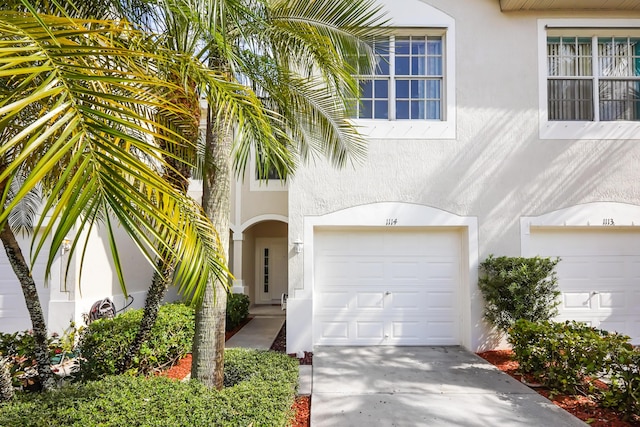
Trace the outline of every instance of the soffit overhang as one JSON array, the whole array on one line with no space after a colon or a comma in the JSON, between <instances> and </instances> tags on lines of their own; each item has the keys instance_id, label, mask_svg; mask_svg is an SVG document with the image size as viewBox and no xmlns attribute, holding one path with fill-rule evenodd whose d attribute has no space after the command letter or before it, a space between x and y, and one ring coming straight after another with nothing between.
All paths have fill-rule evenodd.
<instances>
[{"instance_id":1,"label":"soffit overhang","mask_svg":"<svg viewBox=\"0 0 640 427\"><path fill-rule=\"evenodd\" d=\"M500 6L502 11L540 11L563 10L572 10L581 11L594 10L607 11L636 10L640 11L640 0L499 0Z\"/></svg>"}]
</instances>

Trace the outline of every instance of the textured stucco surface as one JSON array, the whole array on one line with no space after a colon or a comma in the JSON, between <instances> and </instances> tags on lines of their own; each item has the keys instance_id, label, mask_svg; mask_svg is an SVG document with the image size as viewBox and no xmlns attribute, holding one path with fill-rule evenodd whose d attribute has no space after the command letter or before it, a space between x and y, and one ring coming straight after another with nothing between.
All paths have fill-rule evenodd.
<instances>
[{"instance_id":1,"label":"textured stucco surface","mask_svg":"<svg viewBox=\"0 0 640 427\"><path fill-rule=\"evenodd\" d=\"M303 233L304 218L324 215L351 207L379 202L405 202L428 206L463 217L476 217L478 222L478 260L490 254L517 256L521 254L520 217L535 216L588 202L617 202L640 205L640 140L539 140L538 25L538 18L570 18L578 16L594 18L640 18L640 13L613 14L600 12L596 15L586 13L504 14L494 0L431 0L426 2L455 19L455 76L456 100L456 130L454 139L405 139L400 135L395 139L370 139L367 160L337 171L320 160L299 170L289 188L289 235L294 236ZM305 282L303 260L293 257L290 263L290 290L295 289L297 301L291 301L289 317L304 316L295 322L311 325L312 283ZM308 334L301 338L304 327L291 325L289 351L309 350ZM479 308L482 299L476 293L472 298L471 305Z\"/></svg>"}]
</instances>

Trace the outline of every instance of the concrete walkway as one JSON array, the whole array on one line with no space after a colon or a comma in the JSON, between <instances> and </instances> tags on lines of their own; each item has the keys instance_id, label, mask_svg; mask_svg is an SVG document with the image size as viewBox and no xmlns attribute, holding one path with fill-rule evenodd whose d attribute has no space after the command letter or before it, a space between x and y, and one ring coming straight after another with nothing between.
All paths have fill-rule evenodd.
<instances>
[{"instance_id":1,"label":"concrete walkway","mask_svg":"<svg viewBox=\"0 0 640 427\"><path fill-rule=\"evenodd\" d=\"M348 426L428 426L432 427L449 426L481 427L490 426L523 426L583 427L587 425L477 356L459 347L315 347L314 352L311 427Z\"/></svg>"},{"instance_id":2,"label":"concrete walkway","mask_svg":"<svg viewBox=\"0 0 640 427\"><path fill-rule=\"evenodd\" d=\"M281 316L274 317L262 316L256 316L251 320L227 341L225 347L230 348L238 347L245 348L250 348L268 350L277 336L285 321L285 317Z\"/></svg>"}]
</instances>

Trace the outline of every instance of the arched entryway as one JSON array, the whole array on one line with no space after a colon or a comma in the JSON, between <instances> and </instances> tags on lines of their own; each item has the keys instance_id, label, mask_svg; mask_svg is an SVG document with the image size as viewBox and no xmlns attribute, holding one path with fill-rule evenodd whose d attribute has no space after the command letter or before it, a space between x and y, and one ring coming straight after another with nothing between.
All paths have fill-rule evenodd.
<instances>
[{"instance_id":1,"label":"arched entryway","mask_svg":"<svg viewBox=\"0 0 640 427\"><path fill-rule=\"evenodd\" d=\"M242 292L249 295L252 305L261 305L280 304L282 294L287 293L288 281L288 225L285 218L263 218L245 225L242 231L234 234L234 273L236 280L235 292Z\"/></svg>"}]
</instances>

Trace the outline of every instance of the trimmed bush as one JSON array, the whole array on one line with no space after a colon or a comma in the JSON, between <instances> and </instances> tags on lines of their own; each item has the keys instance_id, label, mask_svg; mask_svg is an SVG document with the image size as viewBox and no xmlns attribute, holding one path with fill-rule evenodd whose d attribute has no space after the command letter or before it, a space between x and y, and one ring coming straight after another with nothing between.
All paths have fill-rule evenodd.
<instances>
[{"instance_id":1,"label":"trimmed bush","mask_svg":"<svg viewBox=\"0 0 640 427\"><path fill-rule=\"evenodd\" d=\"M519 362L521 371L532 375L539 381L557 392L570 393L593 391L592 382L602 375L608 368L609 355L628 341L629 337L593 328L575 321L561 323L553 322L531 322L520 319L510 332L509 341L512 345L516 360Z\"/></svg>"},{"instance_id":2,"label":"trimmed bush","mask_svg":"<svg viewBox=\"0 0 640 427\"><path fill-rule=\"evenodd\" d=\"M553 393L567 393L574 394L578 392L589 394L600 400L603 406L612 407L622 412L629 418L632 414L640 416L640 349L632 347L627 336L596 329L577 322L556 323L552 322L531 322L524 320L518 320L510 332L509 341L512 345L515 357L519 364L521 372L532 375L538 381L551 389ZM609 388L603 389L594 385L597 379L605 379Z\"/></svg>"},{"instance_id":3,"label":"trimmed bush","mask_svg":"<svg viewBox=\"0 0 640 427\"><path fill-rule=\"evenodd\" d=\"M112 319L100 319L90 324L82 338L79 347L79 351L81 355L80 366L80 372L82 380L93 380L115 374L118 362L123 356L136 335L142 316L142 309L129 311L119 315ZM191 350L194 333L194 310L183 304L166 304L160 308L157 321L148 340L142 345L139 355L133 362L131 373L145 374L172 364Z\"/></svg>"},{"instance_id":4,"label":"trimmed bush","mask_svg":"<svg viewBox=\"0 0 640 427\"><path fill-rule=\"evenodd\" d=\"M624 413L628 419L633 414L640 417L640 348L633 348L630 344L626 344L619 347L612 352L607 366L609 375L610 382L608 390L602 390L600 397L601 403L606 407L611 407Z\"/></svg>"},{"instance_id":5,"label":"trimmed bush","mask_svg":"<svg viewBox=\"0 0 640 427\"><path fill-rule=\"evenodd\" d=\"M228 331L232 330L248 317L250 301L248 295L231 293L228 294L226 312L226 330Z\"/></svg>"},{"instance_id":6,"label":"trimmed bush","mask_svg":"<svg viewBox=\"0 0 640 427\"><path fill-rule=\"evenodd\" d=\"M557 314L558 298L560 294L557 288L557 280L554 268L560 260L547 258L495 257L491 255L480 264L480 270L479 287L485 300L485 306L484 317L501 331L506 332L513 326L516 320L521 319L532 321L542 321L549 320Z\"/></svg>"},{"instance_id":7,"label":"trimmed bush","mask_svg":"<svg viewBox=\"0 0 640 427\"><path fill-rule=\"evenodd\" d=\"M165 426L286 426L292 417L291 407L294 402L298 368L296 360L283 354L246 350L229 349L226 353L227 360L244 361L239 364L257 373L232 387L226 388L219 392L210 390L195 381L180 382L160 377L149 377L114 376L82 384L73 384L54 392L34 395L21 395L12 402L0 406L0 425L29 427L58 425L71 426L83 426L94 425L119 427L128 425ZM248 360L256 364L250 369Z\"/></svg>"}]
</instances>

